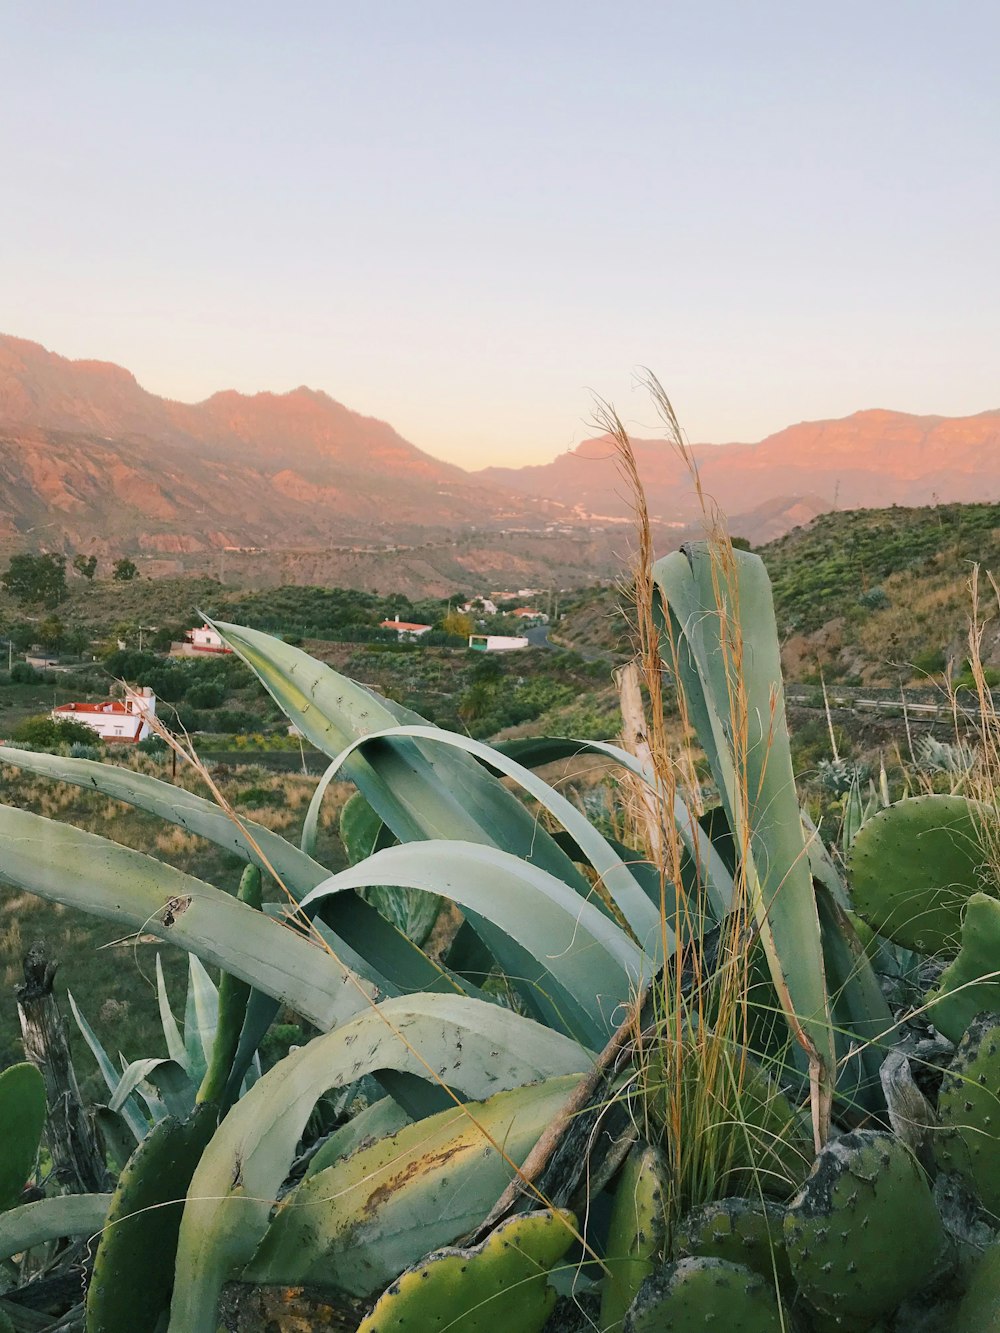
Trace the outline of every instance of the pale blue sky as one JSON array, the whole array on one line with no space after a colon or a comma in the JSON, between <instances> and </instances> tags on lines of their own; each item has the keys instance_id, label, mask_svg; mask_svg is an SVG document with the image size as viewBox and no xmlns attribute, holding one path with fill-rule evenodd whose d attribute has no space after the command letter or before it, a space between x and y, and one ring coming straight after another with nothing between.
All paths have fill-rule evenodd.
<instances>
[{"instance_id":1,"label":"pale blue sky","mask_svg":"<svg viewBox=\"0 0 1000 1333\"><path fill-rule=\"evenodd\" d=\"M0 327L72 356L125 363L149 390L192 401L222 387L283 390L305 382L364 412L386 418L418 446L469 466L546 460L585 436L590 388L611 397L640 432L653 415L632 385L633 367L648 364L662 377L693 440L756 439L791 422L874 406L958 415L1000 406L1000 152L1000 7L992 0L827 2L485 3L451 0L153 5L40 0L0 10Z\"/></svg>"}]
</instances>

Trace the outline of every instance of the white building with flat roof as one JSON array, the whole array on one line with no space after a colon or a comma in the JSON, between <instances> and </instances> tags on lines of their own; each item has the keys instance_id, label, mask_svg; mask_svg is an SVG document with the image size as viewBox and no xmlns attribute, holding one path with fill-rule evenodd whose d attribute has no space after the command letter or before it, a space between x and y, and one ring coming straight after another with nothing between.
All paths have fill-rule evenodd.
<instances>
[{"instance_id":1,"label":"white building with flat roof","mask_svg":"<svg viewBox=\"0 0 1000 1333\"><path fill-rule=\"evenodd\" d=\"M54 721L76 720L92 728L100 738L109 743L135 744L149 736L152 729L148 719L156 714L156 696L148 686L135 690L128 690L125 699L103 701L94 703L72 702L57 706L50 712Z\"/></svg>"}]
</instances>

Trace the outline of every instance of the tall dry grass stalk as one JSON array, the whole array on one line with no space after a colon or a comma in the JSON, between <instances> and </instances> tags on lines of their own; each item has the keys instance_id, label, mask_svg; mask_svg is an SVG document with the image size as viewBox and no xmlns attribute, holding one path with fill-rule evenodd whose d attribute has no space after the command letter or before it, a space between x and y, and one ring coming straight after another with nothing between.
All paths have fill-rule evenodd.
<instances>
[{"instance_id":1,"label":"tall dry grass stalk","mask_svg":"<svg viewBox=\"0 0 1000 1333\"><path fill-rule=\"evenodd\" d=\"M655 1021L638 1044L644 1136L663 1145L669 1172L668 1220L674 1224L688 1208L728 1192L757 1193L764 1182L754 1179L755 1162L763 1175L774 1143L758 1117L746 1114L750 1074L747 1058L755 939L746 874L748 847L738 847L734 908L714 932L704 930L708 915L701 866L689 864L672 812L678 793L700 811L700 796L690 722L683 690L675 690L682 741L671 743L664 702L664 677L679 681L679 645L662 610L653 575L654 554L648 509L629 433L612 405L598 400L594 421L611 439L634 509L636 538L626 610L648 711L643 740L656 779L658 819L654 836L642 836L648 825L648 804L633 797L634 831L659 871L664 956L669 935L676 937L676 955L653 990ZM733 741L743 828L749 830L752 800L747 774L748 705L738 611L738 581L733 549L722 515L703 490L698 470L668 397L654 375L647 373L644 381L665 428L666 444L685 464L700 507L721 624L729 703L735 723Z\"/></svg>"},{"instance_id":2,"label":"tall dry grass stalk","mask_svg":"<svg viewBox=\"0 0 1000 1333\"><path fill-rule=\"evenodd\" d=\"M971 611L969 634L969 663L975 686L978 709L978 756L968 784L968 794L979 802L986 814L981 822L980 835L984 857L983 873L994 893L1000 884L1000 714L988 681L983 656L983 641L989 619L983 614L980 567L975 565L970 579ZM1000 614L1000 584L990 571L985 574L997 603L997 613Z\"/></svg>"}]
</instances>

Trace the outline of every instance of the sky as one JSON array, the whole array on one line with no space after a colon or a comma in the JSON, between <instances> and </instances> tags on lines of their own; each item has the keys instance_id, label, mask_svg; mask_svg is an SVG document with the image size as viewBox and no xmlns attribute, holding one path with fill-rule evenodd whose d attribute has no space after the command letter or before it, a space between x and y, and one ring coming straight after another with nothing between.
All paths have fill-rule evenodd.
<instances>
[{"instance_id":1,"label":"sky","mask_svg":"<svg viewBox=\"0 0 1000 1333\"><path fill-rule=\"evenodd\" d=\"M38 341L63 355L117 361L154 393L194 402L221 388L285 391L304 383L392 425L420 448L468 467L547 461L587 436L593 394L613 400L636 434L653 434L656 416L635 381L638 366L660 376L692 441L755 440L798 420L840 416L869 406L958 416L1000 407L1000 79L1000 7L992 0L838 0L838 4L665 0L643 3L320 0L167 5L37 0L0 10L0 330Z\"/></svg>"}]
</instances>

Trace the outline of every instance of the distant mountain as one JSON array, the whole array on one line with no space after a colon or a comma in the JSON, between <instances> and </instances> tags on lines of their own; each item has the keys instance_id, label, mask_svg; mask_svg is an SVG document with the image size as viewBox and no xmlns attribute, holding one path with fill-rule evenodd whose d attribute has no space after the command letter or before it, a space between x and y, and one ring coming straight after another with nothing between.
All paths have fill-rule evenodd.
<instances>
[{"instance_id":1,"label":"distant mountain","mask_svg":"<svg viewBox=\"0 0 1000 1333\"><path fill-rule=\"evenodd\" d=\"M355 413L324 394L303 387L282 395L221 392L194 406L170 401L143 390L127 370L103 362L66 360L31 342L0 336L0 537L8 542L46 528L50 544L55 527L67 549L99 547L180 554L229 546L299 547L339 540L349 543L388 537L412 530L544 516L545 507L437 460L405 441L386 423Z\"/></svg>"},{"instance_id":2,"label":"distant mountain","mask_svg":"<svg viewBox=\"0 0 1000 1333\"><path fill-rule=\"evenodd\" d=\"M693 450L705 492L731 517L733 530L743 530L737 521L742 515L757 531L745 533L757 541L768 540L828 509L1000 499L1000 410L962 418L916 415L869 409L843 419L796 424L755 444L695 445ZM623 515L629 513L629 500L620 483L610 441L599 438L586 441L546 465L513 469L490 467L476 474L482 479L534 497L561 501L581 514ZM697 508L686 465L663 441L633 440L651 514L666 522L690 519Z\"/></svg>"},{"instance_id":3,"label":"distant mountain","mask_svg":"<svg viewBox=\"0 0 1000 1333\"><path fill-rule=\"evenodd\" d=\"M594 576L611 572L631 507L607 440L589 440L545 466L465 471L417 449L384 422L356 413L325 394L303 387L284 394L220 392L198 404L177 403L149 393L123 368L99 361L70 361L31 342L0 334L0 546L145 556L144 572L163 573L206 568L218 552L252 549L257 569L266 557L318 572L332 547L350 553L396 545L438 549L475 531L476 568L515 572L520 551L538 548L527 565L542 577L575 562L590 541L607 554ZM704 490L729 514L731 529L757 543L775 538L828 509L1000 497L1000 411L953 419L868 410L839 421L797 424L755 445L695 446ZM636 440L635 447L651 513L667 529L656 536L661 550L690 534L699 514L685 464L661 441ZM410 554L413 582L419 581L422 557Z\"/></svg>"}]
</instances>

